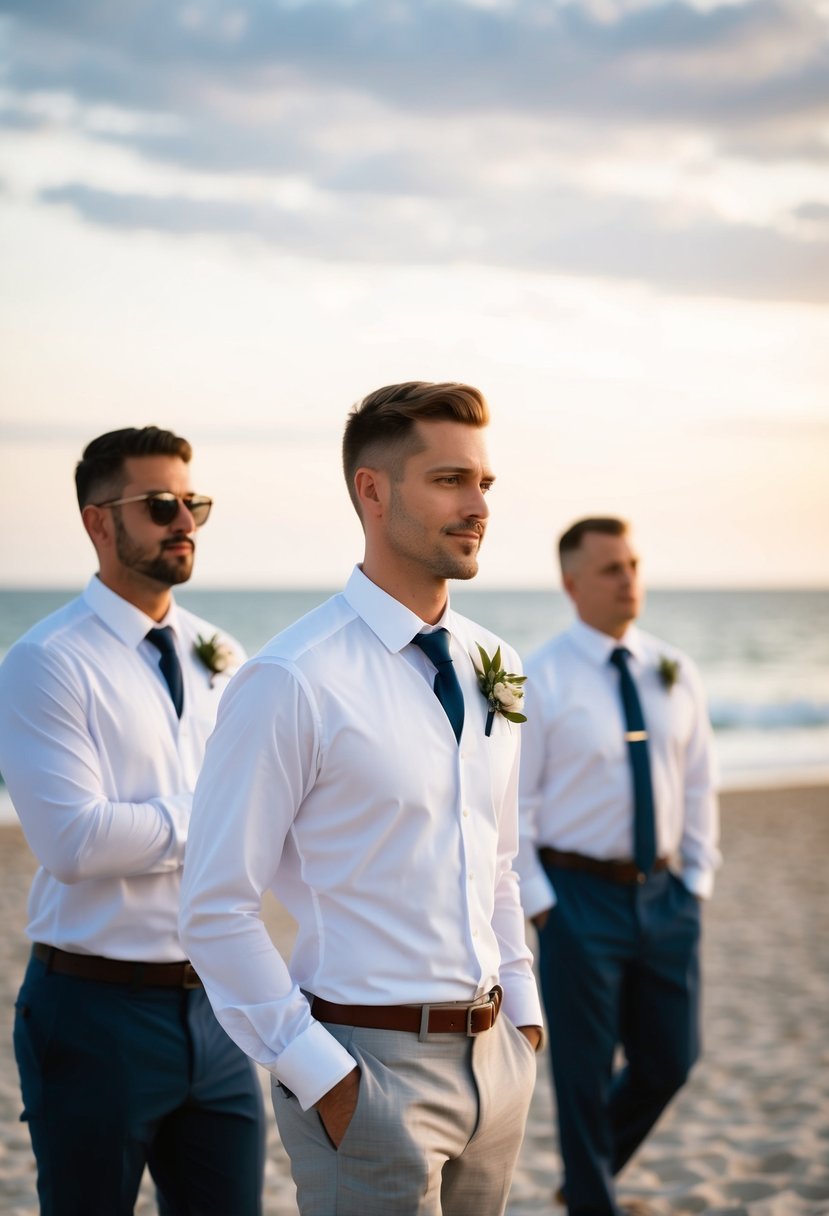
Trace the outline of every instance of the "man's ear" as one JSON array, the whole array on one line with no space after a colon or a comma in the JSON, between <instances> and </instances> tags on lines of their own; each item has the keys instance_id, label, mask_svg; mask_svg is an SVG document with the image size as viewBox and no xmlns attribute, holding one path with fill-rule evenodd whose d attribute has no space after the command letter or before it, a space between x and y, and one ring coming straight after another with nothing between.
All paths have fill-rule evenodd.
<instances>
[{"instance_id":1,"label":"man's ear","mask_svg":"<svg viewBox=\"0 0 829 1216\"><path fill-rule=\"evenodd\" d=\"M384 470L362 466L356 470L354 477L354 488L360 507L360 512L363 519L372 518L380 518L384 513L389 497L389 476Z\"/></svg>"},{"instance_id":2,"label":"man's ear","mask_svg":"<svg viewBox=\"0 0 829 1216\"><path fill-rule=\"evenodd\" d=\"M111 522L112 512L88 503L81 512L82 522L96 550L107 544L113 533L113 527Z\"/></svg>"}]
</instances>

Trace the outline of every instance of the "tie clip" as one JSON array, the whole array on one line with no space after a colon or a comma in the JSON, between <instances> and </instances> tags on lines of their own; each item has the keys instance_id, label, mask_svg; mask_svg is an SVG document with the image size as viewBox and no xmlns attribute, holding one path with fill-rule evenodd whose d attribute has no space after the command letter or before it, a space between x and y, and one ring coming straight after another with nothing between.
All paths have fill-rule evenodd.
<instances>
[{"instance_id":1,"label":"tie clip","mask_svg":"<svg viewBox=\"0 0 829 1216\"><path fill-rule=\"evenodd\" d=\"M648 733L645 729L638 731L628 731L625 735L625 740L628 742L636 742L647 741L648 737Z\"/></svg>"}]
</instances>

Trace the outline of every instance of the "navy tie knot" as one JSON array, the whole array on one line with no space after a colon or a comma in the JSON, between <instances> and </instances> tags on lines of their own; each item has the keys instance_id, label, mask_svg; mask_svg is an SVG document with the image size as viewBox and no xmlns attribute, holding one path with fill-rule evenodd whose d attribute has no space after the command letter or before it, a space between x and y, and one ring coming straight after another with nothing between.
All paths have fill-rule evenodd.
<instances>
[{"instance_id":1,"label":"navy tie knot","mask_svg":"<svg viewBox=\"0 0 829 1216\"><path fill-rule=\"evenodd\" d=\"M175 644L173 630L171 626L152 628L146 636L148 641L150 641L162 654L175 652Z\"/></svg>"},{"instance_id":2,"label":"navy tie knot","mask_svg":"<svg viewBox=\"0 0 829 1216\"><path fill-rule=\"evenodd\" d=\"M174 634L171 626L150 629L145 638L160 651L159 667L168 687L177 716L182 717L184 693L182 669L175 646Z\"/></svg>"},{"instance_id":3,"label":"navy tie knot","mask_svg":"<svg viewBox=\"0 0 829 1216\"><path fill-rule=\"evenodd\" d=\"M431 632L417 634L412 640L427 656L437 669L434 685L434 692L443 706L455 734L456 740L460 741L464 719L464 704L463 695L449 648L449 632L442 628Z\"/></svg>"},{"instance_id":4,"label":"navy tie knot","mask_svg":"<svg viewBox=\"0 0 829 1216\"><path fill-rule=\"evenodd\" d=\"M449 634L446 629L442 628L428 633L420 633L413 638L413 643L421 648L437 668L444 664L453 662L449 646Z\"/></svg>"}]
</instances>

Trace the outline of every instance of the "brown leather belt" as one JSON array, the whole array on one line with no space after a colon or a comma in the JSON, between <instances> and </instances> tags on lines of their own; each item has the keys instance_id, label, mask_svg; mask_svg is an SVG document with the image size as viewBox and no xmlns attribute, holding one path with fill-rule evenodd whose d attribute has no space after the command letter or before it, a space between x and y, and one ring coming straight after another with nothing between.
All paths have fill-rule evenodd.
<instances>
[{"instance_id":1,"label":"brown leather belt","mask_svg":"<svg viewBox=\"0 0 829 1216\"><path fill-rule=\"evenodd\" d=\"M172 987L191 989L202 987L202 982L189 961L166 963L147 963L111 959L99 956L72 953L40 943L34 943L32 950L33 957L45 963L50 971L79 978L136 987Z\"/></svg>"},{"instance_id":2,"label":"brown leather belt","mask_svg":"<svg viewBox=\"0 0 829 1216\"><path fill-rule=\"evenodd\" d=\"M498 1017L503 994L501 987L497 986L479 1001L470 1004L440 1005L422 1005L368 1006L336 1004L315 996L311 997L311 1010L314 1017L323 1022L364 1028L396 1030L418 1033L422 1039L426 1034L454 1032L473 1036L491 1029Z\"/></svg>"},{"instance_id":3,"label":"brown leather belt","mask_svg":"<svg viewBox=\"0 0 829 1216\"><path fill-rule=\"evenodd\" d=\"M633 860L604 860L577 853L561 851L550 847L543 846L537 850L543 865L589 873L615 883L628 885L645 883L648 875L641 871ZM659 873L668 867L668 858L656 858L650 873Z\"/></svg>"}]
</instances>

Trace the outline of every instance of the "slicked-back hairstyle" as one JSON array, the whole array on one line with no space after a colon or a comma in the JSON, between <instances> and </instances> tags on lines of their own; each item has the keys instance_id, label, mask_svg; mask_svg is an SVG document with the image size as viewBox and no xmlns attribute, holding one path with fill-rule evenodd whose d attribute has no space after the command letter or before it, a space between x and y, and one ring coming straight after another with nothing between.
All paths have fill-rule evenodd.
<instances>
[{"instance_id":1,"label":"slicked-back hairstyle","mask_svg":"<svg viewBox=\"0 0 829 1216\"><path fill-rule=\"evenodd\" d=\"M124 465L127 458L162 455L177 457L187 464L191 461L192 449L188 441L167 430L152 425L141 428L126 428L106 433L93 440L87 445L75 470L75 480L78 502L81 510L101 495L116 497L123 485Z\"/></svg>"},{"instance_id":2,"label":"slicked-back hairstyle","mask_svg":"<svg viewBox=\"0 0 829 1216\"><path fill-rule=\"evenodd\" d=\"M625 536L629 531L629 524L625 520L615 517L589 517L580 520L571 525L561 536L558 542L559 559L563 571L569 554L577 552L585 535L591 533L597 533L616 537Z\"/></svg>"},{"instance_id":3,"label":"slicked-back hairstyle","mask_svg":"<svg viewBox=\"0 0 829 1216\"><path fill-rule=\"evenodd\" d=\"M350 497L359 515L359 502L354 485L355 472L362 466L382 467L396 480L401 480L407 458L423 448L414 426L418 421L449 420L475 427L485 427L489 422L489 409L483 394L476 388L456 382L437 383L414 381L382 387L366 396L352 408L347 419L342 444L343 469Z\"/></svg>"}]
</instances>

